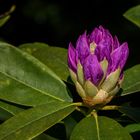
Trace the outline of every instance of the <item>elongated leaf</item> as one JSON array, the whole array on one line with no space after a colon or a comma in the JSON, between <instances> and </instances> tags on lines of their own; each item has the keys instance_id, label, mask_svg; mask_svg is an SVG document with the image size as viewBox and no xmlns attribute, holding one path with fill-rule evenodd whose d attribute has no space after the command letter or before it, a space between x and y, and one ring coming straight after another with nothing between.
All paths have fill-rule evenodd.
<instances>
[{"instance_id":1,"label":"elongated leaf","mask_svg":"<svg viewBox=\"0 0 140 140\"><path fill-rule=\"evenodd\" d=\"M42 134L38 136L35 138L32 139L34 140L59 140L46 134L42 133Z\"/></svg>"},{"instance_id":2,"label":"elongated leaf","mask_svg":"<svg viewBox=\"0 0 140 140\"><path fill-rule=\"evenodd\" d=\"M13 105L11 105L2 101L0 101L0 108L1 108L6 111L10 113L12 115L18 114L20 112L24 110L24 109L17 107Z\"/></svg>"},{"instance_id":3,"label":"elongated leaf","mask_svg":"<svg viewBox=\"0 0 140 140\"><path fill-rule=\"evenodd\" d=\"M11 105L2 101L0 101L0 120L2 120L3 121L8 119L14 115L15 115L20 112L24 110L23 109L15 106L13 105ZM49 135L42 134L40 135L33 140L45 140L43 139L52 140L58 140L49 136Z\"/></svg>"},{"instance_id":4,"label":"elongated leaf","mask_svg":"<svg viewBox=\"0 0 140 140\"><path fill-rule=\"evenodd\" d=\"M53 102L52 101L51 97L44 95L46 94L40 94L42 93L38 91L23 84L22 84L19 82L6 76L1 73L0 74L0 98L4 100L19 104L24 105L30 106L34 106L42 104L49 102ZM54 100L55 102L55 99Z\"/></svg>"},{"instance_id":5,"label":"elongated leaf","mask_svg":"<svg viewBox=\"0 0 140 140\"><path fill-rule=\"evenodd\" d=\"M35 42L37 43L29 43L20 45L19 48L29 53L35 57L48 66L59 76L62 80L67 81L67 79L69 75L69 73L67 65L67 50L63 48L57 47L53 47L43 43L39 43Z\"/></svg>"},{"instance_id":6,"label":"elongated leaf","mask_svg":"<svg viewBox=\"0 0 140 140\"><path fill-rule=\"evenodd\" d=\"M81 121L77 125L74 129L71 136L70 140L132 140L132 139L128 132L118 123L114 120L110 118L101 116L102 117L98 117L98 121L97 123L93 117L89 117L85 118Z\"/></svg>"},{"instance_id":7,"label":"elongated leaf","mask_svg":"<svg viewBox=\"0 0 140 140\"><path fill-rule=\"evenodd\" d=\"M1 108L0 109L0 120L3 121L7 120L8 119L13 116L12 114L8 112Z\"/></svg>"},{"instance_id":8,"label":"elongated leaf","mask_svg":"<svg viewBox=\"0 0 140 140\"><path fill-rule=\"evenodd\" d=\"M1 18L0 19L0 27L1 27L9 20L10 16L9 15Z\"/></svg>"},{"instance_id":9,"label":"elongated leaf","mask_svg":"<svg viewBox=\"0 0 140 140\"><path fill-rule=\"evenodd\" d=\"M23 111L23 109L13 105L7 103L2 101L0 101L0 120L3 121L8 119L14 115L18 114L19 112Z\"/></svg>"},{"instance_id":10,"label":"elongated leaf","mask_svg":"<svg viewBox=\"0 0 140 140\"><path fill-rule=\"evenodd\" d=\"M129 9L129 10L124 13L124 17L131 21L131 22L135 24L139 27L140 27L140 5L133 7Z\"/></svg>"},{"instance_id":11,"label":"elongated leaf","mask_svg":"<svg viewBox=\"0 0 140 140\"><path fill-rule=\"evenodd\" d=\"M1 125L0 126L0 140L28 140L33 138L40 134L44 131L63 119L73 111L74 111L75 107L74 105L69 103L63 102L56 102L55 104L51 103L50 104L46 104L39 106L33 108L22 112L6 121Z\"/></svg>"},{"instance_id":12,"label":"elongated leaf","mask_svg":"<svg viewBox=\"0 0 140 140\"><path fill-rule=\"evenodd\" d=\"M23 109L15 106L7 103L3 101L0 101L0 120L3 121L8 119L14 115L22 111L23 111Z\"/></svg>"},{"instance_id":13,"label":"elongated leaf","mask_svg":"<svg viewBox=\"0 0 140 140\"><path fill-rule=\"evenodd\" d=\"M47 66L43 64L35 58L24 52L8 44L4 43L0 43L0 72L2 79L1 77L0 86L0 97L1 99L20 104L27 105L34 105L42 104L50 102L53 102L57 100L62 101L66 100L67 101L71 101L71 99L68 94L66 88L65 84L61 81L59 77L50 70Z\"/></svg>"},{"instance_id":14,"label":"elongated leaf","mask_svg":"<svg viewBox=\"0 0 140 140\"><path fill-rule=\"evenodd\" d=\"M0 27L4 25L9 19L10 18L10 14L15 10L15 5L13 5L10 9L10 10L5 13L1 15L0 16Z\"/></svg>"},{"instance_id":15,"label":"elongated leaf","mask_svg":"<svg viewBox=\"0 0 140 140\"><path fill-rule=\"evenodd\" d=\"M133 108L130 106L121 106L119 109L119 111L123 113L132 119L137 122L140 122L140 108Z\"/></svg>"},{"instance_id":16,"label":"elongated leaf","mask_svg":"<svg viewBox=\"0 0 140 140\"><path fill-rule=\"evenodd\" d=\"M123 90L121 95L123 96L126 95L134 93L140 91L140 65L136 65L131 68L126 70L124 74L125 75L123 85L122 83L122 88Z\"/></svg>"},{"instance_id":17,"label":"elongated leaf","mask_svg":"<svg viewBox=\"0 0 140 140\"><path fill-rule=\"evenodd\" d=\"M140 123L138 124L131 124L126 126L125 129L130 133L140 132Z\"/></svg>"}]
</instances>

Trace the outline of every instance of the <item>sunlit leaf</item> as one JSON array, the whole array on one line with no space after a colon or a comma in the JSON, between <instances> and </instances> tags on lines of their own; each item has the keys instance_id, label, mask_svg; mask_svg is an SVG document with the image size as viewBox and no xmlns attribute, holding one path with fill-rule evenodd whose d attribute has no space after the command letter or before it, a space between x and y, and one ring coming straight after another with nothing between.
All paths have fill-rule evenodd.
<instances>
[{"instance_id":1,"label":"sunlit leaf","mask_svg":"<svg viewBox=\"0 0 140 140\"><path fill-rule=\"evenodd\" d=\"M27 52L35 57L48 66L59 76L62 80L67 81L67 79L69 75L68 67L67 66L67 50L63 48L57 47L53 47L48 45L44 43L39 43L35 42L37 43L29 43L20 45L19 48Z\"/></svg>"},{"instance_id":2,"label":"sunlit leaf","mask_svg":"<svg viewBox=\"0 0 140 140\"><path fill-rule=\"evenodd\" d=\"M71 99L69 96L65 85L58 76L45 65L30 55L8 44L0 42L0 99L1 99L19 104L31 106L35 106L41 104L58 101L71 101Z\"/></svg>"}]
</instances>

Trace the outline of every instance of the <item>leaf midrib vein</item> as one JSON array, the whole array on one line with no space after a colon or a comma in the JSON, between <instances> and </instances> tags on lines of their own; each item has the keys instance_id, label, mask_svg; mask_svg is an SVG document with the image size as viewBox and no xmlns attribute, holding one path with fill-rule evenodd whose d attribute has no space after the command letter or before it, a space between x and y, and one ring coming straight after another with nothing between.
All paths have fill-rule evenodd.
<instances>
[{"instance_id":1,"label":"leaf midrib vein","mask_svg":"<svg viewBox=\"0 0 140 140\"><path fill-rule=\"evenodd\" d=\"M34 122L44 118L55 113L64 109L73 105L71 104L68 105L62 108L57 110L58 111L52 112L51 112L48 114L46 114L36 119L34 119L34 120L29 122L24 125L22 125L22 126L18 128L13 131L10 131L12 132L2 138L1 140L5 140L3 139L9 136L13 133L14 133L19 130L23 128L32 123L34 123Z\"/></svg>"},{"instance_id":2,"label":"leaf midrib vein","mask_svg":"<svg viewBox=\"0 0 140 140\"><path fill-rule=\"evenodd\" d=\"M53 98L60 101L65 101L59 98L56 98L56 97L49 94L36 88L31 86L32 85L27 85L25 82L21 81L20 80L13 77L10 77L12 76L7 74L7 73L0 71L0 73L1 73L14 80L28 87L34 89L32 90L38 91L38 92Z\"/></svg>"}]
</instances>

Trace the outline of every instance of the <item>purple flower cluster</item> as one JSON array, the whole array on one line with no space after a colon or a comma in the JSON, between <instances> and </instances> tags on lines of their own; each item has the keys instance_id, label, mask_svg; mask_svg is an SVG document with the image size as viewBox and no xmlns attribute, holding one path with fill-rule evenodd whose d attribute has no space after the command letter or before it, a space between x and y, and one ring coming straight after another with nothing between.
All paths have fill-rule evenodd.
<instances>
[{"instance_id":1,"label":"purple flower cluster","mask_svg":"<svg viewBox=\"0 0 140 140\"><path fill-rule=\"evenodd\" d=\"M128 57L129 52L128 45L126 42L122 44L120 44L117 37L112 37L112 36L108 30L103 28L102 26L99 26L99 28L95 28L92 32L91 34L87 35L86 32L84 34L80 35L76 43L76 48L73 47L72 43L69 44L68 53L68 64L70 71L71 76L75 84L78 84L80 87L77 91L83 99L92 98L96 96L100 90L102 90L108 93L115 89L123 78L123 68L125 64ZM95 87L97 88L97 93L93 93L93 95L89 94L85 91L91 87L89 85L92 85L92 90L94 86ZM88 81L88 86L85 90L86 81ZM111 86L106 84L110 84L113 83L113 85Z\"/></svg>"}]
</instances>

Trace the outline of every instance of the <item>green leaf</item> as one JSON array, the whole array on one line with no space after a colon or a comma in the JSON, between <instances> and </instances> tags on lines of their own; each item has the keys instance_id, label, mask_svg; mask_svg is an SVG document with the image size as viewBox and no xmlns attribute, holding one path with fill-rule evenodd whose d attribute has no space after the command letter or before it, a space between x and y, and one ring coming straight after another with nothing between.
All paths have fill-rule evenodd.
<instances>
[{"instance_id":1,"label":"green leaf","mask_svg":"<svg viewBox=\"0 0 140 140\"><path fill-rule=\"evenodd\" d=\"M10 16L10 15L15 9L15 5L13 5L10 9L10 10L5 13L1 15L0 16L0 27L1 27L9 20Z\"/></svg>"},{"instance_id":2,"label":"green leaf","mask_svg":"<svg viewBox=\"0 0 140 140\"><path fill-rule=\"evenodd\" d=\"M19 113L19 112L23 111L23 109L15 106L13 105L11 105L5 102L1 101L0 102L0 120L7 120L8 119L14 115Z\"/></svg>"},{"instance_id":3,"label":"green leaf","mask_svg":"<svg viewBox=\"0 0 140 140\"><path fill-rule=\"evenodd\" d=\"M76 105L65 102L56 102L55 104L53 103L41 105L28 110L24 111L9 119L2 124L0 126L0 140L28 140L33 138L41 134L41 133L49 128L59 122L75 110L75 106Z\"/></svg>"},{"instance_id":4,"label":"green leaf","mask_svg":"<svg viewBox=\"0 0 140 140\"><path fill-rule=\"evenodd\" d=\"M140 132L140 123L138 124L130 124L125 127L126 130L130 133Z\"/></svg>"},{"instance_id":5,"label":"green leaf","mask_svg":"<svg viewBox=\"0 0 140 140\"><path fill-rule=\"evenodd\" d=\"M35 138L32 139L34 140L59 140L46 134L42 133L42 134L38 136Z\"/></svg>"},{"instance_id":6,"label":"green leaf","mask_svg":"<svg viewBox=\"0 0 140 140\"><path fill-rule=\"evenodd\" d=\"M19 48L20 48L25 51L29 53L38 59L52 69L62 80L67 81L67 79L69 75L69 73L67 63L67 50L63 48L57 47L53 47L43 43L39 43L35 42L37 43L29 43L20 45Z\"/></svg>"},{"instance_id":7,"label":"green leaf","mask_svg":"<svg viewBox=\"0 0 140 140\"><path fill-rule=\"evenodd\" d=\"M24 109L17 107L13 105L11 105L2 101L0 101L0 120L2 120L2 121L6 120L10 118L14 115L15 115L24 110ZM48 135L42 133L42 134L35 138L34 140L45 140L43 139L52 140L58 140Z\"/></svg>"},{"instance_id":8,"label":"green leaf","mask_svg":"<svg viewBox=\"0 0 140 140\"><path fill-rule=\"evenodd\" d=\"M8 119L14 115L10 115L12 114L8 112L1 108L0 109L0 120L3 121L4 121Z\"/></svg>"},{"instance_id":9,"label":"green leaf","mask_svg":"<svg viewBox=\"0 0 140 140\"><path fill-rule=\"evenodd\" d=\"M140 5L138 5L136 6L131 8L127 11L124 13L124 17L130 21L135 24L139 27L140 27Z\"/></svg>"},{"instance_id":10,"label":"green leaf","mask_svg":"<svg viewBox=\"0 0 140 140\"><path fill-rule=\"evenodd\" d=\"M65 85L61 79L46 66L35 58L28 54L8 44L0 42L0 99L1 99L19 104L31 106L35 106L41 104L58 101L70 101L72 100L68 94L67 90Z\"/></svg>"},{"instance_id":11,"label":"green leaf","mask_svg":"<svg viewBox=\"0 0 140 140\"><path fill-rule=\"evenodd\" d=\"M73 129L77 123L76 120L73 119L72 116L68 116L68 117L64 119L64 124L65 126L67 139L69 139Z\"/></svg>"},{"instance_id":12,"label":"green leaf","mask_svg":"<svg viewBox=\"0 0 140 140\"><path fill-rule=\"evenodd\" d=\"M137 122L140 122L140 108L134 108L130 106L120 106L118 109L118 110L126 115L133 120Z\"/></svg>"},{"instance_id":13,"label":"green leaf","mask_svg":"<svg viewBox=\"0 0 140 140\"><path fill-rule=\"evenodd\" d=\"M77 125L74 129L71 136L70 140L132 140L132 139L128 132L118 123L114 120L110 118L102 116L100 117L98 117L98 121L95 120L94 117L89 117L85 118L77 124Z\"/></svg>"},{"instance_id":14,"label":"green leaf","mask_svg":"<svg viewBox=\"0 0 140 140\"><path fill-rule=\"evenodd\" d=\"M9 16L5 16L1 18L0 19L0 27L1 27L9 20L10 16L8 15Z\"/></svg>"},{"instance_id":15,"label":"green leaf","mask_svg":"<svg viewBox=\"0 0 140 140\"><path fill-rule=\"evenodd\" d=\"M13 105L11 105L2 101L0 101L0 108L1 108L6 111L13 115L15 115L24 110L24 109L18 107Z\"/></svg>"},{"instance_id":16,"label":"green leaf","mask_svg":"<svg viewBox=\"0 0 140 140\"><path fill-rule=\"evenodd\" d=\"M124 74L124 80L122 85L122 89L123 89L121 96L122 94L122 96L130 94L137 92L139 92L140 90L140 65L137 65L133 66L133 67L126 70Z\"/></svg>"},{"instance_id":17,"label":"green leaf","mask_svg":"<svg viewBox=\"0 0 140 140\"><path fill-rule=\"evenodd\" d=\"M12 102L18 104L29 106L34 106L42 104L53 101L49 99L52 99L50 98L44 94L41 94L41 92L38 92L38 91L23 84L22 84L19 82L6 76L1 73L0 74L0 98L4 100Z\"/></svg>"}]
</instances>

